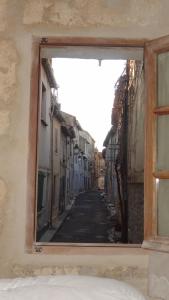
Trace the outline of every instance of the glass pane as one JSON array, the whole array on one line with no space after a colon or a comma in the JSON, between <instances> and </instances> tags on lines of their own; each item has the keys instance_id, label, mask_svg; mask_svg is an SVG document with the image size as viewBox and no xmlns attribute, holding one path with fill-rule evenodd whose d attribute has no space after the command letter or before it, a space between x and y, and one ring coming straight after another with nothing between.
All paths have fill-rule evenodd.
<instances>
[{"instance_id":1,"label":"glass pane","mask_svg":"<svg viewBox=\"0 0 169 300\"><path fill-rule=\"evenodd\" d=\"M158 94L157 105L160 106L169 106L169 52L165 52L167 53L162 53L158 55Z\"/></svg>"},{"instance_id":2,"label":"glass pane","mask_svg":"<svg viewBox=\"0 0 169 300\"><path fill-rule=\"evenodd\" d=\"M161 116L158 116L157 119L157 169L158 171L165 170L169 170L169 115L165 115Z\"/></svg>"},{"instance_id":3,"label":"glass pane","mask_svg":"<svg viewBox=\"0 0 169 300\"><path fill-rule=\"evenodd\" d=\"M169 236L169 180L162 180L156 179L157 189L157 223L158 227L157 231L159 236Z\"/></svg>"}]
</instances>

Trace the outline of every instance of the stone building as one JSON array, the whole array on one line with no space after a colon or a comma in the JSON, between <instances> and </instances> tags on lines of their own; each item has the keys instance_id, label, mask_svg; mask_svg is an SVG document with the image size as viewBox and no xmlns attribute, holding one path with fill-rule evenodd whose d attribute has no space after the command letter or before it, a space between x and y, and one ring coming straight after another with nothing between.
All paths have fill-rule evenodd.
<instances>
[{"instance_id":1,"label":"stone building","mask_svg":"<svg viewBox=\"0 0 169 300\"><path fill-rule=\"evenodd\" d=\"M105 188L107 194L110 201L115 208L118 221L119 219L122 229L122 240L125 242L137 244L142 242L143 238L143 214L144 192L144 92L143 69L143 65L141 61L128 60L126 64L126 68L116 84L115 95L112 112L112 127L107 136L104 142L105 150L106 174L105 179L106 183Z\"/></svg>"},{"instance_id":2,"label":"stone building","mask_svg":"<svg viewBox=\"0 0 169 300\"><path fill-rule=\"evenodd\" d=\"M128 241L132 243L141 243L143 240L144 210L144 117L145 113L144 106L144 88L144 81L143 62L130 60L128 63L129 74L128 91L128 121L127 144L127 154L128 152L127 161L128 192Z\"/></svg>"},{"instance_id":3,"label":"stone building","mask_svg":"<svg viewBox=\"0 0 169 300\"><path fill-rule=\"evenodd\" d=\"M105 186L105 159L103 157L102 153L97 150L97 148L95 148L95 188L97 189L104 190Z\"/></svg>"},{"instance_id":4,"label":"stone building","mask_svg":"<svg viewBox=\"0 0 169 300\"><path fill-rule=\"evenodd\" d=\"M52 93L52 89L57 90L57 84L54 77L50 63L47 59L43 59L41 65L40 91L39 104L39 112L40 116L39 123L38 151L38 183L37 202L37 232L43 231L45 229L52 223L53 196L52 192L53 174L53 160L52 162L53 154L53 137L52 139L53 131L53 122L52 109L56 102L56 99Z\"/></svg>"},{"instance_id":5,"label":"stone building","mask_svg":"<svg viewBox=\"0 0 169 300\"><path fill-rule=\"evenodd\" d=\"M52 176L53 178L51 190L52 195L51 224L51 228L52 228L57 224L59 215L60 213L59 209L60 207L60 187L61 169L60 164L61 166L61 155L63 152L61 146L61 127L64 120L61 113L60 108L60 104L58 104L55 100L52 113L53 117L53 121L52 126L53 135L51 136L52 140L51 142L52 146L52 155L51 159L52 171Z\"/></svg>"},{"instance_id":6,"label":"stone building","mask_svg":"<svg viewBox=\"0 0 169 300\"><path fill-rule=\"evenodd\" d=\"M105 180L106 182L106 190L109 200L115 208L117 217L121 225L122 235L122 241L130 243L141 243L143 239L143 214L144 192L144 110L144 85L142 67L143 65L141 61L128 60L126 64L126 68L116 84L115 95L112 112L112 127L107 136L104 142L105 150L106 174Z\"/></svg>"},{"instance_id":7,"label":"stone building","mask_svg":"<svg viewBox=\"0 0 169 300\"><path fill-rule=\"evenodd\" d=\"M120 279L133 285L154 299L168 299L169 291L169 253L167 247L167 242L163 243L159 241L155 243L154 234L151 235L152 217L157 215L155 210L148 204L152 197L146 185L145 206L145 221L149 219L149 227L145 226L145 241L143 247L96 247L53 247L43 245L40 247L35 243L33 231L34 225L34 205L35 181L35 163L37 135L36 136L37 102L39 44L42 38L42 46L49 37L58 38L58 45L91 45L105 46L116 45L119 54L121 45L124 52L127 45L134 53L137 47L146 49L144 66L149 75L145 79L147 89L153 91L151 79L154 80L154 63L159 52L154 50L160 45L162 53L159 57L165 61L163 70L168 66L167 58L164 59L168 46L168 38L153 41L154 47L150 41L168 35L169 21L168 15L169 5L167 0L114 1L108 0L79 1L37 0L0 0L0 34L1 38L0 49L0 183L0 243L1 247L0 256L0 277L12 277L65 273L95 274ZM152 113L149 98L145 101L146 130L150 143L145 158L145 165L146 179L152 191L152 172L152 146L153 148L151 129L152 116L156 117L159 111ZM167 132L166 137L160 142L159 151L165 151L168 138ZM159 195L166 204L168 192L164 189ZM168 208L162 214L162 219L168 220ZM168 183L167 179L159 179L163 187L163 182ZM165 88L168 80L163 80ZM169 125L165 125L164 129L168 130ZM151 45L151 54L147 49ZM120 59L127 59L122 54ZM37 68L34 73L32 66ZM155 97L150 97L152 102ZM163 75L168 73L162 71ZM146 165L149 160L149 167Z\"/></svg>"},{"instance_id":8,"label":"stone building","mask_svg":"<svg viewBox=\"0 0 169 300\"><path fill-rule=\"evenodd\" d=\"M94 148L95 142L94 140L88 132L84 130L80 130L79 133L79 150L80 150L79 154L79 158L81 162L80 166L81 182L81 187L83 191L86 190L86 191L92 188L93 187L93 183L94 177L93 179L94 173Z\"/></svg>"},{"instance_id":9,"label":"stone building","mask_svg":"<svg viewBox=\"0 0 169 300\"><path fill-rule=\"evenodd\" d=\"M71 124L71 119L70 121L71 116L64 112L61 112L64 122L62 122L61 129L61 146L60 167L61 172L60 183L60 193L59 210L60 214L64 212L71 204L73 200L74 195L73 190L73 182L74 166L73 162L74 158L73 153L73 149L75 134L73 127Z\"/></svg>"}]
</instances>

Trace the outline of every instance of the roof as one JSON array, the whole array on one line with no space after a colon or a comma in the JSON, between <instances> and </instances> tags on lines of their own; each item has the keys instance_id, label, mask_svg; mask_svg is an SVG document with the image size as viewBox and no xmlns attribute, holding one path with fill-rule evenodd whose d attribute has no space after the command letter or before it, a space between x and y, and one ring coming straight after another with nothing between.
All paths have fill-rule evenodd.
<instances>
[{"instance_id":1,"label":"roof","mask_svg":"<svg viewBox=\"0 0 169 300\"><path fill-rule=\"evenodd\" d=\"M74 127L76 125L79 130L83 130L79 122L76 118L76 117L72 115L65 112L61 111L61 113L63 117L64 118L66 123L68 124L66 125L70 125Z\"/></svg>"},{"instance_id":2,"label":"roof","mask_svg":"<svg viewBox=\"0 0 169 300\"><path fill-rule=\"evenodd\" d=\"M64 133L72 138L75 138L76 137L74 128L76 119L75 117L66 113L62 111L60 111L60 113L63 119L64 120L62 125L62 129Z\"/></svg>"},{"instance_id":3,"label":"roof","mask_svg":"<svg viewBox=\"0 0 169 300\"><path fill-rule=\"evenodd\" d=\"M95 143L95 141L89 132L85 130L81 130L85 133L92 139L93 143Z\"/></svg>"},{"instance_id":4,"label":"roof","mask_svg":"<svg viewBox=\"0 0 169 300\"><path fill-rule=\"evenodd\" d=\"M61 112L57 107L56 105L54 108L54 116L57 120L58 118L58 121L63 122L65 121L61 113Z\"/></svg>"},{"instance_id":5,"label":"roof","mask_svg":"<svg viewBox=\"0 0 169 300\"><path fill-rule=\"evenodd\" d=\"M112 126L107 135L104 141L103 146L106 147L107 147L108 144L111 137L114 135L116 131L114 127Z\"/></svg>"},{"instance_id":6,"label":"roof","mask_svg":"<svg viewBox=\"0 0 169 300\"><path fill-rule=\"evenodd\" d=\"M49 82L50 87L53 88L58 89L58 85L55 79L53 72L53 70L50 63L49 63L48 59L44 58L42 58L42 64L44 68L47 78Z\"/></svg>"}]
</instances>

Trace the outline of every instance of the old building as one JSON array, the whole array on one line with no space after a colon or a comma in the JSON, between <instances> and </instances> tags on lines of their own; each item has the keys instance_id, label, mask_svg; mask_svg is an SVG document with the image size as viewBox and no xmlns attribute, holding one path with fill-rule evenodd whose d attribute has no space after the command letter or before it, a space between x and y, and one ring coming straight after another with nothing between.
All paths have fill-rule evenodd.
<instances>
[{"instance_id":1,"label":"old building","mask_svg":"<svg viewBox=\"0 0 169 300\"><path fill-rule=\"evenodd\" d=\"M122 229L122 240L132 243L141 243L143 239L143 198L144 182L143 178L144 172L144 93L144 87L142 67L142 62L138 61L128 60L126 64L126 68L116 84L115 97L112 112L112 126L104 142L105 150L106 174L105 178L106 184L105 188L109 199L116 209L117 219L118 219Z\"/></svg>"},{"instance_id":2,"label":"old building","mask_svg":"<svg viewBox=\"0 0 169 300\"><path fill-rule=\"evenodd\" d=\"M94 148L95 142L94 140L88 132L84 130L80 130L79 133L79 160L81 161L80 166L80 173L81 189L82 191L90 189L93 187L93 183L94 177L93 179L94 173Z\"/></svg>"},{"instance_id":3,"label":"old building","mask_svg":"<svg viewBox=\"0 0 169 300\"><path fill-rule=\"evenodd\" d=\"M95 149L95 153L94 151L95 157L95 188L97 189L104 190L105 186L105 160L101 152L98 151L96 147Z\"/></svg>"},{"instance_id":4,"label":"old building","mask_svg":"<svg viewBox=\"0 0 169 300\"><path fill-rule=\"evenodd\" d=\"M37 195L38 199L37 204L37 231L38 233L50 226L52 222L53 196L52 192L53 186L53 112L52 114L53 108L56 104L57 98L52 93L52 89L57 90L57 84L54 77L50 63L47 59L43 59L41 65L40 91L39 106L40 107L39 112L40 116L39 123L38 152L38 191Z\"/></svg>"},{"instance_id":5,"label":"old building","mask_svg":"<svg viewBox=\"0 0 169 300\"><path fill-rule=\"evenodd\" d=\"M67 199L73 199L81 190L80 175L80 171L81 163L79 157L79 133L82 129L79 122L78 121L75 116L72 115L62 111L62 115L65 121L64 129L66 125L67 139L67 141L64 148L67 147L66 153L67 153L66 159L67 177L66 184L67 188L65 190L67 194Z\"/></svg>"},{"instance_id":6,"label":"old building","mask_svg":"<svg viewBox=\"0 0 169 300\"><path fill-rule=\"evenodd\" d=\"M53 227L57 224L58 220L58 217L60 213L60 192L61 186L60 188L61 180L61 159L63 151L62 152L61 143L61 139L62 135L61 130L62 124L64 121L63 117L60 110L60 104L59 104L55 101L53 108L52 114L53 118L53 122L52 126L53 135L51 136L52 140L51 139L52 151L51 163L52 167L52 175L53 177L51 194L52 192L52 207L51 212L52 216L51 221L52 219L51 227Z\"/></svg>"},{"instance_id":7,"label":"old building","mask_svg":"<svg viewBox=\"0 0 169 300\"><path fill-rule=\"evenodd\" d=\"M61 112L62 116L64 120L61 127L61 146L60 167L61 172L60 181L60 192L59 209L60 213L63 213L72 203L74 195L73 187L74 167L74 159L73 148L74 144L75 132L73 127L72 120L73 116L70 115L64 112Z\"/></svg>"}]
</instances>

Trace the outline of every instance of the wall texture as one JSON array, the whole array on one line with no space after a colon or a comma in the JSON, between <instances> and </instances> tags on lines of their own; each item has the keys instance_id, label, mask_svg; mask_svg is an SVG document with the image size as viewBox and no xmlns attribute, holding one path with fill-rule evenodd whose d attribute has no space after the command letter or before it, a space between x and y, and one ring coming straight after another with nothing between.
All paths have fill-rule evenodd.
<instances>
[{"instance_id":1,"label":"wall texture","mask_svg":"<svg viewBox=\"0 0 169 300\"><path fill-rule=\"evenodd\" d=\"M128 281L146 292L147 283L148 261L149 255L144 253L138 254L132 254L129 250L125 256L122 252L110 255L45 255L33 255L25 253L26 196L27 192L27 167L28 145L28 132L30 85L31 45L33 36L76 36L138 38L146 38L150 39L168 34L169 20L168 16L169 4L168 0L66 0L0 0L0 128L0 230L0 277L58 273L74 273L110 276Z\"/></svg>"}]
</instances>

